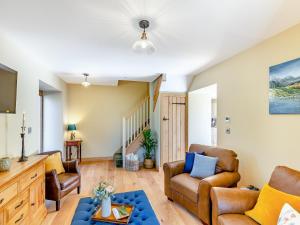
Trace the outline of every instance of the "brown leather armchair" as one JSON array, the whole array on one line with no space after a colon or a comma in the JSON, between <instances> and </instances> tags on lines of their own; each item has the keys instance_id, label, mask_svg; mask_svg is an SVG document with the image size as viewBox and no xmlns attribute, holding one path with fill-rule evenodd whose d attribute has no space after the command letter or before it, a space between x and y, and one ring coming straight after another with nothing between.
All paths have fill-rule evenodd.
<instances>
[{"instance_id":1,"label":"brown leather armchair","mask_svg":"<svg viewBox=\"0 0 300 225\"><path fill-rule=\"evenodd\" d=\"M212 217L213 225L259 225L253 220L244 214L244 212L253 209L257 201L259 193L258 191L243 190L235 188L234 189L222 188L212 188L211 193L212 205ZM300 172L283 166L277 166L273 172L269 184L270 186L278 190L291 194L300 196Z\"/></svg>"},{"instance_id":2,"label":"brown leather armchair","mask_svg":"<svg viewBox=\"0 0 300 225\"><path fill-rule=\"evenodd\" d=\"M217 173L213 176L201 179L191 177L189 173L183 173L185 161L178 161L169 163L165 163L163 167L164 171L164 187L165 193L169 200L175 201L183 206L199 218L206 224L211 224L211 210L210 189L213 187L235 187L240 179L240 176L238 172L238 161L236 153L233 151L215 147L193 144L189 148L189 152L197 152L201 153L204 152L206 156L218 157L216 172Z\"/></svg>"},{"instance_id":3,"label":"brown leather armchair","mask_svg":"<svg viewBox=\"0 0 300 225\"><path fill-rule=\"evenodd\" d=\"M69 193L76 188L77 188L77 193L80 194L81 181L81 177L79 168L77 160L74 160L70 161L62 162L65 170L65 173L59 174L57 174L56 170L52 170L52 171L46 173L46 199L56 201L56 210L58 211L60 208L60 200ZM46 152L40 153L43 155L50 155L59 152L61 155L61 151L48 151L50 152Z\"/></svg>"}]
</instances>

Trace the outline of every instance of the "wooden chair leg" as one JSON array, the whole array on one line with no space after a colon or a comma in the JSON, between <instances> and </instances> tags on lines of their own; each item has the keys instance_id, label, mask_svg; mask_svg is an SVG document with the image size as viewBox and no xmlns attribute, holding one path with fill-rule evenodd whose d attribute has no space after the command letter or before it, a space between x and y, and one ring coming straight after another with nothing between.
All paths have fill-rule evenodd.
<instances>
[{"instance_id":1,"label":"wooden chair leg","mask_svg":"<svg viewBox=\"0 0 300 225\"><path fill-rule=\"evenodd\" d=\"M81 187L79 185L77 188L77 194L80 194L80 191Z\"/></svg>"},{"instance_id":2,"label":"wooden chair leg","mask_svg":"<svg viewBox=\"0 0 300 225\"><path fill-rule=\"evenodd\" d=\"M57 200L56 203L56 211L59 211L60 209L60 200Z\"/></svg>"}]
</instances>

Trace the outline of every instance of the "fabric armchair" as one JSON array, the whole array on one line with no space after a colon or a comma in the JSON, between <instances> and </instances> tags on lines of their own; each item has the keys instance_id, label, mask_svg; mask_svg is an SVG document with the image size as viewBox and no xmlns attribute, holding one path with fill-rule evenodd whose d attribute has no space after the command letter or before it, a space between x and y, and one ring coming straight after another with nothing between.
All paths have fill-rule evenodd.
<instances>
[{"instance_id":1,"label":"fabric armchair","mask_svg":"<svg viewBox=\"0 0 300 225\"><path fill-rule=\"evenodd\" d=\"M190 145L190 152L195 152L204 153L208 156L218 157L217 170L215 175L202 179L194 178L189 175L191 174L183 173L185 162L183 161L178 161L169 163L165 163L163 167L164 171L164 186L165 194L169 200L174 201L182 205L199 218L206 224L211 224L211 205L210 192L212 187L235 187L240 179L240 176L238 172L238 161L236 158L236 153L230 150L207 146L199 145Z\"/></svg>"},{"instance_id":2,"label":"fabric armchair","mask_svg":"<svg viewBox=\"0 0 300 225\"><path fill-rule=\"evenodd\" d=\"M58 211L60 208L60 200L65 196L76 188L77 188L77 193L79 194L80 193L81 181L81 176L79 167L78 162L77 160L74 160L70 161L62 162L63 168L64 166L65 173L57 174L57 171L54 169L46 173L46 199L56 201L56 210ZM42 155L51 155L57 153L62 153L59 151L50 151L48 152L44 152L40 154Z\"/></svg>"}]
</instances>

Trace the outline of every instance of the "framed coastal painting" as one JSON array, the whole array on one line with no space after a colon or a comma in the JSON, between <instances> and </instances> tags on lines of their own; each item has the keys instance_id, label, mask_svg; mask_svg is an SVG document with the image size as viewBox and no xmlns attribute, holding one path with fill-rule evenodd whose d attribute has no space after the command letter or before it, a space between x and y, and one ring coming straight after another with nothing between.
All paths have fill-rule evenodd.
<instances>
[{"instance_id":1,"label":"framed coastal painting","mask_svg":"<svg viewBox=\"0 0 300 225\"><path fill-rule=\"evenodd\" d=\"M269 67L269 114L300 114L300 58Z\"/></svg>"}]
</instances>

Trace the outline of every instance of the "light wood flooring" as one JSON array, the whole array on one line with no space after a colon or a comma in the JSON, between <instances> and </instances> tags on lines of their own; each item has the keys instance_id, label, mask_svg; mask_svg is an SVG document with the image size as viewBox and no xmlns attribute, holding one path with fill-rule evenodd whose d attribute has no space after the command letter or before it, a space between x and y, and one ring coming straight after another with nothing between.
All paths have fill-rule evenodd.
<instances>
[{"instance_id":1,"label":"light wood flooring","mask_svg":"<svg viewBox=\"0 0 300 225\"><path fill-rule=\"evenodd\" d=\"M66 196L61 203L61 208L59 212L55 212L55 203L51 201L47 201L48 215L42 225L69 225L71 222L80 197L85 197L90 196L93 189L100 180L107 180L115 185L117 192L123 192L137 190L144 190L148 197L156 214L157 217L162 225L203 225L200 221L182 207L175 203L168 201L164 194L163 171L158 172L153 170L146 170L144 169L137 172L130 172L119 168L115 168L112 161L102 161L100 162L86 163L81 165L82 181L82 190L80 195L77 195L75 191Z\"/></svg>"}]
</instances>

